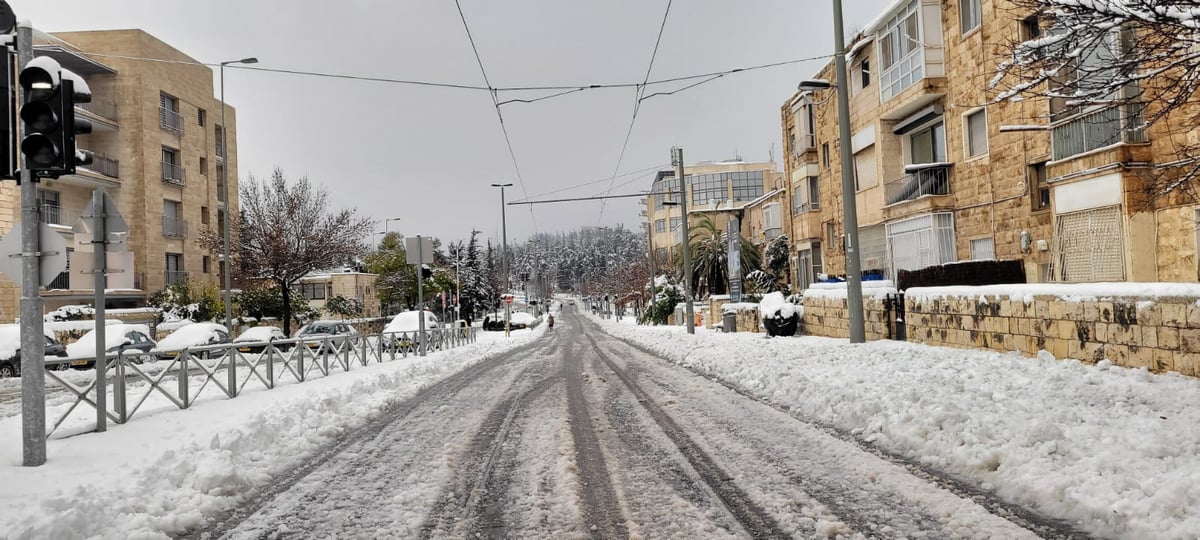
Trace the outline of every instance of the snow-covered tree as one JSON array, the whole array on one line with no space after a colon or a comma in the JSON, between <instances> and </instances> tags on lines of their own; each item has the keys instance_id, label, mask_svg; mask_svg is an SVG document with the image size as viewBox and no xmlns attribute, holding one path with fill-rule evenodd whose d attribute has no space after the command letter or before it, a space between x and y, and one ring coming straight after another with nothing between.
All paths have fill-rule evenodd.
<instances>
[{"instance_id":1,"label":"snow-covered tree","mask_svg":"<svg viewBox=\"0 0 1200 540\"><path fill-rule=\"evenodd\" d=\"M1122 141L1122 137L1137 136L1147 127L1166 121L1191 127L1200 117L1197 96L1200 86L1200 2L1193 0L1011 0L1013 16L1022 21L1022 36L1009 42L991 85L998 100L1048 99L1050 123L1089 111L1112 111L1099 114L1091 123L1119 123L1120 130L1106 130L1114 140L1094 141L1093 146ZM1200 142L1184 133L1171 138L1172 155L1158 161L1157 173L1147 187L1151 199L1179 190L1195 197L1195 182L1200 176Z\"/></svg>"},{"instance_id":2,"label":"snow-covered tree","mask_svg":"<svg viewBox=\"0 0 1200 540\"><path fill-rule=\"evenodd\" d=\"M284 311L284 332L290 334L292 285L312 271L334 267L361 255L368 249L363 239L369 236L374 224L370 219L359 217L353 209L332 210L329 206L329 193L323 188L310 183L306 176L290 183L277 167L270 178L260 181L252 176L241 184L240 203L240 216L230 216L232 262L243 280L270 280L280 286ZM221 252L222 233L210 227L201 232L200 244L214 254Z\"/></svg>"}]
</instances>

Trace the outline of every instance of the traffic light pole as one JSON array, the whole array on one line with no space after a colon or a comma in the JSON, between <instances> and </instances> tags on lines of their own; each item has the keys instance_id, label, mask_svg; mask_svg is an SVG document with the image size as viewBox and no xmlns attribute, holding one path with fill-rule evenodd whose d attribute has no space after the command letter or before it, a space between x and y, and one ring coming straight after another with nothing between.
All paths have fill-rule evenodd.
<instances>
[{"instance_id":1,"label":"traffic light pole","mask_svg":"<svg viewBox=\"0 0 1200 540\"><path fill-rule=\"evenodd\" d=\"M20 171L22 270L22 295L20 301L21 330L20 334L21 350L23 460L23 466L41 466L46 460L45 398L43 301L40 295L40 266L39 209L37 203L37 189L30 170L24 165ZM26 22L17 27L18 73L33 59L32 36L32 27Z\"/></svg>"},{"instance_id":2,"label":"traffic light pole","mask_svg":"<svg viewBox=\"0 0 1200 540\"><path fill-rule=\"evenodd\" d=\"M692 281L693 277L690 252L690 234L687 205L688 194L687 183L684 168L683 148L677 147L672 149L672 159L675 165L675 174L680 182L680 206L682 214L681 224L683 231L681 242L681 256L684 273L685 297L685 325L688 334L695 334Z\"/></svg>"}]
</instances>

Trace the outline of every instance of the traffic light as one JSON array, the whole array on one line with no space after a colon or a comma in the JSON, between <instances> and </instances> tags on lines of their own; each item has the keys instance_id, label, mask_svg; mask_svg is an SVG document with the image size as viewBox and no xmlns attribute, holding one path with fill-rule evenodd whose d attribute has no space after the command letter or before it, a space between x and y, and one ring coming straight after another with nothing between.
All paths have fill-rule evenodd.
<instances>
[{"instance_id":1,"label":"traffic light","mask_svg":"<svg viewBox=\"0 0 1200 540\"><path fill-rule=\"evenodd\" d=\"M76 118L74 108L76 103L87 103L91 101L91 94L86 82L71 72L62 69L56 61L49 57L38 57L31 61L19 74L18 79L24 98L24 103L20 110L20 116L25 128L20 150L24 157L24 166L36 178L55 178L76 172L76 166L90 164L92 160L91 152L77 151L75 136L92 132L92 124L86 120Z\"/></svg>"},{"instance_id":2,"label":"traffic light","mask_svg":"<svg viewBox=\"0 0 1200 540\"><path fill-rule=\"evenodd\" d=\"M421 278L424 280L432 278L432 270L428 267L422 264L421 269Z\"/></svg>"},{"instance_id":3,"label":"traffic light","mask_svg":"<svg viewBox=\"0 0 1200 540\"><path fill-rule=\"evenodd\" d=\"M0 179L15 179L18 132L16 122L16 95L14 81L14 53L7 47L3 47L0 52L0 98L4 100L0 107L0 138Z\"/></svg>"}]
</instances>

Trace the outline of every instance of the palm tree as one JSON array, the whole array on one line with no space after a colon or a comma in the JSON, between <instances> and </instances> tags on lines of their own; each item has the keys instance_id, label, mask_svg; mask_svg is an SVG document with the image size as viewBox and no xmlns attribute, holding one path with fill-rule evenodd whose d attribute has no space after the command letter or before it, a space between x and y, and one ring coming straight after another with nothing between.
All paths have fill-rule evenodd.
<instances>
[{"instance_id":1,"label":"palm tree","mask_svg":"<svg viewBox=\"0 0 1200 540\"><path fill-rule=\"evenodd\" d=\"M693 278L692 289L697 297L715 294L726 294L728 289L728 242L725 232L721 231L712 216L705 216L694 226L689 229L689 243ZM762 259L757 247L747 239L739 235L740 247L740 277L744 277L753 271L761 269ZM682 282L682 259L677 255L673 262L677 274Z\"/></svg>"}]
</instances>

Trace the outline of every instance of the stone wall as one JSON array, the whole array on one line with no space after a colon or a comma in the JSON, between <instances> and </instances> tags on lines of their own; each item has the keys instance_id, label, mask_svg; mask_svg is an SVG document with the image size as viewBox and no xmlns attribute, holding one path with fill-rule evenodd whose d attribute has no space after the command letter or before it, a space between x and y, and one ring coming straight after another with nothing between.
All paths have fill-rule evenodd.
<instances>
[{"instance_id":1,"label":"stone wall","mask_svg":"<svg viewBox=\"0 0 1200 540\"><path fill-rule=\"evenodd\" d=\"M796 335L810 335L839 338L849 338L849 323L845 292L839 295L804 296L803 312ZM889 319L884 308L884 298L867 296L864 300L865 334L867 340L880 340L889 338L887 323Z\"/></svg>"},{"instance_id":2,"label":"stone wall","mask_svg":"<svg viewBox=\"0 0 1200 540\"><path fill-rule=\"evenodd\" d=\"M975 295L942 297L918 295L906 298L909 341L934 345L1016 351L1031 356L1044 349L1058 358L1073 358L1092 363L1106 359L1117 365L1133 368L1144 367L1156 372L1173 371L1192 376L1200 375L1200 308L1197 297L1118 297L1095 299L1065 299L1056 295L1029 295L1018 299Z\"/></svg>"}]
</instances>

